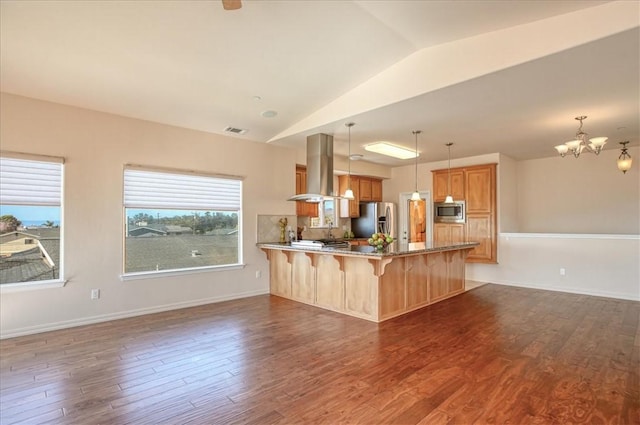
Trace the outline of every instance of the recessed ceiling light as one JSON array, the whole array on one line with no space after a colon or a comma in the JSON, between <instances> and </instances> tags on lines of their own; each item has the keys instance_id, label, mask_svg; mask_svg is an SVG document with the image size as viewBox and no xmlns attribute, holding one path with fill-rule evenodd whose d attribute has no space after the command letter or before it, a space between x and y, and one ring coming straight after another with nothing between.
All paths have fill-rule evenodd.
<instances>
[{"instance_id":1,"label":"recessed ceiling light","mask_svg":"<svg viewBox=\"0 0 640 425\"><path fill-rule=\"evenodd\" d=\"M251 98L255 101L260 101L262 98L260 96L256 95Z\"/></svg>"},{"instance_id":2,"label":"recessed ceiling light","mask_svg":"<svg viewBox=\"0 0 640 425\"><path fill-rule=\"evenodd\" d=\"M416 154L415 150L408 149L400 146L395 145L385 142L377 142L364 146L365 150L400 159L406 159L415 158Z\"/></svg>"},{"instance_id":3,"label":"recessed ceiling light","mask_svg":"<svg viewBox=\"0 0 640 425\"><path fill-rule=\"evenodd\" d=\"M266 118L272 118L276 116L277 116L277 112L272 110L266 110L261 113L262 116Z\"/></svg>"},{"instance_id":4,"label":"recessed ceiling light","mask_svg":"<svg viewBox=\"0 0 640 425\"><path fill-rule=\"evenodd\" d=\"M357 161L363 158L363 155L361 154L351 154L349 158L353 161Z\"/></svg>"}]
</instances>

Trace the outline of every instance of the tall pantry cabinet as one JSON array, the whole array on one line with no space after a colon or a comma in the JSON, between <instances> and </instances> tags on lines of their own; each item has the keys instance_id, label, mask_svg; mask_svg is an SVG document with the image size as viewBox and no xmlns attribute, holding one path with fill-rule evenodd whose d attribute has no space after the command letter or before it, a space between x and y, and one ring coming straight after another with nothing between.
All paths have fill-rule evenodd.
<instances>
[{"instance_id":1,"label":"tall pantry cabinet","mask_svg":"<svg viewBox=\"0 0 640 425\"><path fill-rule=\"evenodd\" d=\"M466 218L465 223L434 223L434 242L457 242L465 240L479 242L480 245L471 250L466 262L487 263L497 263L497 218L496 195L496 164L480 165L451 169L451 193L455 201L464 200L466 204ZM434 202L443 202L449 190L449 170L433 170L433 184Z\"/></svg>"}]
</instances>

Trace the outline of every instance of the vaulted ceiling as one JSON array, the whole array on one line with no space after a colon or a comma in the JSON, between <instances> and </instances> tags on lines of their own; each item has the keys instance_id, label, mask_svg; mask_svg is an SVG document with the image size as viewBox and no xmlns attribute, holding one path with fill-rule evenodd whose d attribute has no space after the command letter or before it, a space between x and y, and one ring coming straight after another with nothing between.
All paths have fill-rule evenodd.
<instances>
[{"instance_id":1,"label":"vaulted ceiling","mask_svg":"<svg viewBox=\"0 0 640 425\"><path fill-rule=\"evenodd\" d=\"M419 140L420 161L443 160L446 156L445 142L454 141L456 157L500 152L519 160L556 155L553 146L571 139L578 128L574 116L588 115L583 129L592 136L606 135L611 139L605 149L616 149L618 141L629 140L636 146L640 138L640 2L631 1L391 1L294 1L244 0L241 10L224 11L220 1L0 1L0 89L4 92L225 135L227 126L248 130L237 138L303 149L307 135L322 132L335 135L335 154L347 155L347 122L353 121L351 152L364 155L364 160L394 166L408 163L365 151L362 146L381 139L413 149L412 130L423 130Z\"/></svg>"}]
</instances>

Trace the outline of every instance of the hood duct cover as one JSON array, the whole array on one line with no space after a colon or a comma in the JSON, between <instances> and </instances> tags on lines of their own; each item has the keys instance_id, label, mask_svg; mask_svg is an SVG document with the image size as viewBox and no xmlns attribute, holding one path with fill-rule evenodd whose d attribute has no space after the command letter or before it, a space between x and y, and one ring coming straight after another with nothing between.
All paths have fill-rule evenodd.
<instances>
[{"instance_id":1,"label":"hood duct cover","mask_svg":"<svg viewBox=\"0 0 640 425\"><path fill-rule=\"evenodd\" d=\"M325 134L316 134L307 137L307 144L306 148L307 156L307 163L306 167L307 177L307 193L292 196L287 200L294 201L321 202L324 198L329 197L334 198L336 196L333 190L333 136Z\"/></svg>"}]
</instances>

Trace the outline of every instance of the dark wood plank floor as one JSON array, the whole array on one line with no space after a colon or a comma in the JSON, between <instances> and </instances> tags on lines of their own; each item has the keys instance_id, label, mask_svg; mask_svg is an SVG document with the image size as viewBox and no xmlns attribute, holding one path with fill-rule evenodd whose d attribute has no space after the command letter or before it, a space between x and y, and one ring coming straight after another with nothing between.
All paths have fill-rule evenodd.
<instances>
[{"instance_id":1,"label":"dark wood plank floor","mask_svg":"<svg viewBox=\"0 0 640 425\"><path fill-rule=\"evenodd\" d=\"M487 285L402 317L378 325L268 295L0 341L0 423L7 425L16 423L39 424L294 424L339 423L385 424L640 424L640 340L639 329L640 303L635 302L491 285Z\"/></svg>"}]
</instances>

